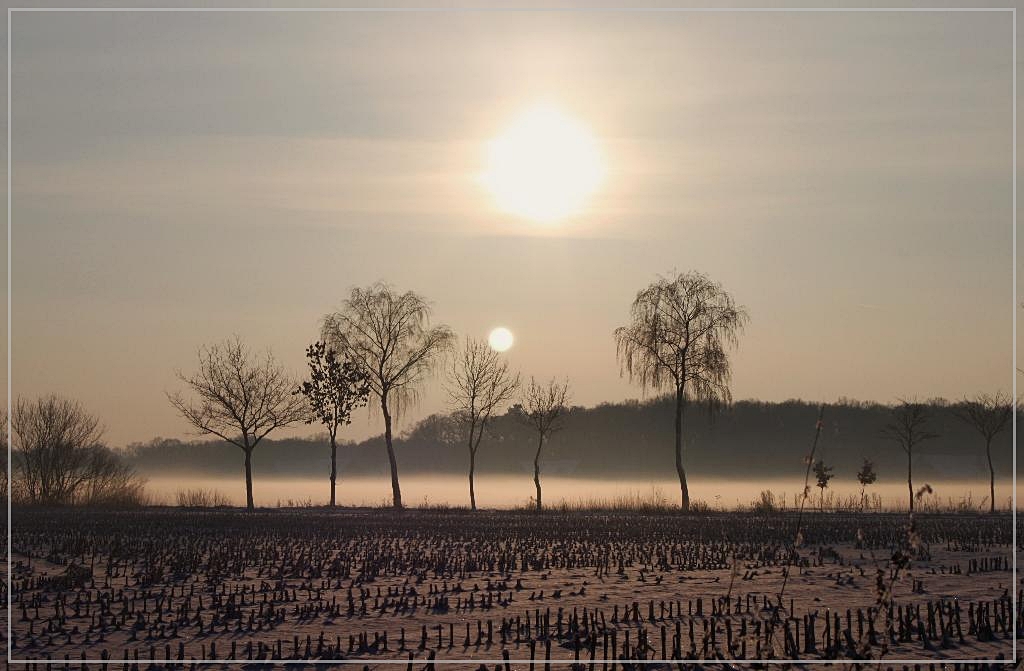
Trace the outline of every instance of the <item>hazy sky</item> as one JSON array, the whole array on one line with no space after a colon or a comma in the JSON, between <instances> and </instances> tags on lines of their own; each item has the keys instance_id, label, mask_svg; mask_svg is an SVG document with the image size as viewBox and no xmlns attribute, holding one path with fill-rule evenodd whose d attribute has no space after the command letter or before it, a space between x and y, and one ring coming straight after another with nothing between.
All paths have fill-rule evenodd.
<instances>
[{"instance_id":1,"label":"hazy sky","mask_svg":"<svg viewBox=\"0 0 1024 671\"><path fill-rule=\"evenodd\" d=\"M389 13L16 13L13 22L13 386L16 396L56 392L76 397L104 419L112 444L189 434L163 394L179 388L173 370L194 368L196 347L237 333L255 348L269 347L298 374L322 314L337 306L351 287L383 279L431 298L436 319L477 338L503 324L518 338L508 358L525 375L570 377L575 402L587 405L642 395L619 376L611 331L625 322L634 292L663 272L694 269L709 273L746 306L752 318L734 358L735 397L882 400L1008 390L1012 382L1011 17L1006 13L786 14L488 13ZM562 222L542 225L502 213L479 183L487 143L538 101L552 104L591 130L605 159L608 176L583 211ZM445 396L435 383L402 426L444 406ZM378 431L377 419L360 415L347 437Z\"/></svg>"}]
</instances>

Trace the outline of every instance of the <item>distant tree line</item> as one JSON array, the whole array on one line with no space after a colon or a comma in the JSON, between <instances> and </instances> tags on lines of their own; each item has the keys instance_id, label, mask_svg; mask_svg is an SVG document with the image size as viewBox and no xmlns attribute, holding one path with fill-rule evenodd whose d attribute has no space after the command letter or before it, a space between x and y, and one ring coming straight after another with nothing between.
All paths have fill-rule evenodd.
<instances>
[{"instance_id":1,"label":"distant tree line","mask_svg":"<svg viewBox=\"0 0 1024 671\"><path fill-rule=\"evenodd\" d=\"M688 430L690 470L694 478L723 477L762 479L802 475L810 435L819 404L801 400L775 401L739 400L711 415L705 403L694 404ZM549 474L598 478L673 477L671 452L665 450L673 441L674 397L669 396L565 409L562 430L548 437L544 450ZM906 479L906 454L879 434L891 420L894 405L843 399L827 406L819 453L839 479L853 482L868 458L883 481ZM988 479L985 449L977 433L956 416L957 404L937 399L925 403L932 416L930 425L939 436L922 444L915 458L914 473L919 480ZM433 414L416 423L396 437L393 445L406 473L466 474L466 448L451 414ZM132 464L146 473L182 472L238 475L237 449L225 443L160 439L129 446L127 456ZM491 448L481 451L476 472L490 475L514 473L532 475L538 434L522 421L525 412L520 402L489 420L487 432ZM324 437L267 440L253 458L264 476L323 476L330 470ZM348 476L387 474L388 464L381 435L358 442L343 441L339 454L339 469ZM1009 478L1012 466L1012 445L1009 431L994 437L991 454L996 473Z\"/></svg>"}]
</instances>

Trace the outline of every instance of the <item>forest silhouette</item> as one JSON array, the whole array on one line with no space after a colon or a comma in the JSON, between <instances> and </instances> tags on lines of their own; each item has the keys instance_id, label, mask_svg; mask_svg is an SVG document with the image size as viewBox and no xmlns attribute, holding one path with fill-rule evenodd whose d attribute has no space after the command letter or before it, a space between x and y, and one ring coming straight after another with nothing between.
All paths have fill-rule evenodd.
<instances>
[{"instance_id":1,"label":"forest silhouette","mask_svg":"<svg viewBox=\"0 0 1024 671\"><path fill-rule=\"evenodd\" d=\"M741 478L788 477L801 470L820 403L798 400L777 402L742 400L712 412L703 404L693 405L685 445L689 467L695 476ZM666 446L672 444L674 399L668 396L585 407L573 406L566 412L564 429L553 435L546 449L546 470L548 474L600 478L671 477L671 463ZM865 458L870 459L883 479L898 479L905 470L905 455L879 433L891 418L891 405L842 399L826 407L820 453L839 479L853 481ZM963 480L987 478L984 447L974 430L956 417L954 403L937 398L928 402L937 438L923 445L914 465L916 480ZM395 438L395 449L405 473L465 475L465 446L452 414L434 414L416 423ZM237 475L239 467L237 449L223 441L186 441L158 438L126 448L128 460L143 473L171 472ZM531 474L535 440L532 430L517 419L522 408L515 405L489 421L487 444L478 457L478 472L488 474ZM256 476L324 476L330 457L321 435L304 438L269 439L252 455ZM340 487L346 477L385 474L389 466L381 435L358 442L342 442L338 455ZM992 443L995 472L1009 476L1012 459L1012 436L1007 430Z\"/></svg>"}]
</instances>

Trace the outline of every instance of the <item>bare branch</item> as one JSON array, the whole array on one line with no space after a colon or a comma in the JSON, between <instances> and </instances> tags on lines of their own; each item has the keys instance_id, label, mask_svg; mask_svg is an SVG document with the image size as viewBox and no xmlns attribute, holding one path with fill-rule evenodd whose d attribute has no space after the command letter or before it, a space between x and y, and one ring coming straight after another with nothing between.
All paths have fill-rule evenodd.
<instances>
[{"instance_id":1,"label":"bare branch","mask_svg":"<svg viewBox=\"0 0 1024 671\"><path fill-rule=\"evenodd\" d=\"M447 389L453 408L453 416L467 433L467 445L469 453L470 508L476 510L476 503L474 483L475 459L487 424L494 413L512 399L519 386L519 375L510 372L507 362L485 342L467 337L464 347L452 361L448 374Z\"/></svg>"},{"instance_id":2,"label":"bare branch","mask_svg":"<svg viewBox=\"0 0 1024 671\"><path fill-rule=\"evenodd\" d=\"M221 343L200 348L198 356L200 369L189 377L178 371L178 377L190 388L194 398L188 400L179 392L168 394L169 401L201 435L214 435L242 449L246 456L247 505L252 510L251 452L271 431L307 420L311 413L305 398L293 393L298 383L276 362L269 349L262 358L254 355L237 336Z\"/></svg>"},{"instance_id":3,"label":"bare branch","mask_svg":"<svg viewBox=\"0 0 1024 671\"><path fill-rule=\"evenodd\" d=\"M911 522L913 526L913 516L915 495L912 478L912 469L914 450L917 445L927 440L937 438L939 435L925 428L931 419L931 415L927 406L920 402L901 399L899 404L893 408L891 421L881 431L882 437L897 443L907 455L907 480L909 499L909 509L911 516Z\"/></svg>"}]
</instances>

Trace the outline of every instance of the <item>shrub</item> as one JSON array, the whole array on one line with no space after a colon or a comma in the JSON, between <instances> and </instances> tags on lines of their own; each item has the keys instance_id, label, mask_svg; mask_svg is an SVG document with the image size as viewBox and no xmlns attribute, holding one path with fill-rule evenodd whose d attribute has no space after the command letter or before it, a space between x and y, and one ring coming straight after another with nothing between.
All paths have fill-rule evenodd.
<instances>
[{"instance_id":1,"label":"shrub","mask_svg":"<svg viewBox=\"0 0 1024 671\"><path fill-rule=\"evenodd\" d=\"M768 513L777 512L780 508L780 504L776 499L774 493L769 490L762 490L758 499L752 502L750 506L751 512L760 513Z\"/></svg>"},{"instance_id":2,"label":"shrub","mask_svg":"<svg viewBox=\"0 0 1024 671\"><path fill-rule=\"evenodd\" d=\"M176 496L177 505L181 507L201 508L224 507L229 507L233 504L228 497L219 491L214 489L191 488L189 489L177 489Z\"/></svg>"}]
</instances>

